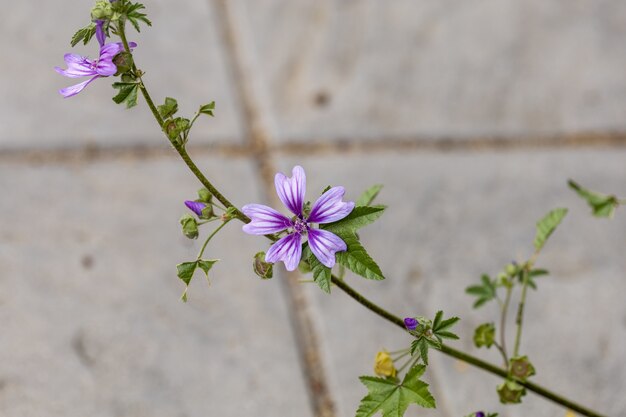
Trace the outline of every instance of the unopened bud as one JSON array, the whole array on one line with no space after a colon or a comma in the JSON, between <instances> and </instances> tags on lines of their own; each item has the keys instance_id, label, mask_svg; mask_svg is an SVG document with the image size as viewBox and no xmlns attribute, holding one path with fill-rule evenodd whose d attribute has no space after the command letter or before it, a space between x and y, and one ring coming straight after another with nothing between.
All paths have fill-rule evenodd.
<instances>
[{"instance_id":1,"label":"unopened bud","mask_svg":"<svg viewBox=\"0 0 626 417\"><path fill-rule=\"evenodd\" d=\"M273 264L265 262L265 252L258 252L254 257L253 263L253 267L254 271L260 278L265 279L271 279L273 276Z\"/></svg>"}]
</instances>

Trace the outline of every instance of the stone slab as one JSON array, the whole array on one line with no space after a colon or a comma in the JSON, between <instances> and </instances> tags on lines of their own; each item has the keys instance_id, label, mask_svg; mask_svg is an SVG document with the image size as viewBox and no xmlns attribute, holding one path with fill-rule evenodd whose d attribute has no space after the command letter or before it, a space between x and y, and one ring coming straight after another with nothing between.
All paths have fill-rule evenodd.
<instances>
[{"instance_id":1,"label":"stone slab","mask_svg":"<svg viewBox=\"0 0 626 417\"><path fill-rule=\"evenodd\" d=\"M512 135L548 134L586 130L623 129L626 125L626 50L622 47L626 33L626 3L619 0L583 1L505 0L381 1L371 0L355 1L269 0L249 2L239 0L242 16L239 32L249 39L256 64L252 76L261 77L268 95L259 99L275 120L275 135L279 140L370 139L393 137L472 137L484 135Z\"/></svg>"},{"instance_id":2,"label":"stone slab","mask_svg":"<svg viewBox=\"0 0 626 417\"><path fill-rule=\"evenodd\" d=\"M178 219L186 210L181 201L194 197L198 185L178 159L159 159L143 161L119 159L92 163L29 166L8 163L0 165L0 289L0 320L3 324L0 348L0 414L14 417L91 416L96 417L305 416L311 415L283 296L277 283L259 280L251 271L251 258L262 242L243 234L238 223L226 226L215 245L210 242L205 257L222 259L211 269L211 287L198 272L189 291L189 303L179 301L184 285L176 276L176 263L195 259L201 241L190 242L180 234ZM215 177L237 205L259 200L252 164L242 160L228 161L203 157L197 162L208 177Z\"/></svg>"},{"instance_id":3,"label":"stone slab","mask_svg":"<svg viewBox=\"0 0 626 417\"><path fill-rule=\"evenodd\" d=\"M63 54L71 50L69 42L74 32L88 23L91 2L63 0L55 2L11 2L4 5L3 13L6 17L0 29L0 49L10 65L0 83L0 93L4 99L0 107L1 121L0 148L61 147L99 145L159 144L160 131L142 97L137 108L129 110L115 104L110 99L117 93L111 86L113 79L96 80L77 96L64 100L56 91L79 81L63 77L53 70L54 65L64 67ZM162 0L146 0L147 13L154 25L138 34L131 28L127 29L129 39L138 43L135 56L138 66L146 72L144 79L157 105L161 103L166 95L179 99L180 115L192 116L200 104L215 100L217 104L216 119L200 120L194 131L194 137L203 141L220 139L237 140L241 135L230 79L223 60L222 46L215 30L214 14L205 0L187 0L175 3ZM72 52L94 57L97 53L97 41L88 46L78 45Z\"/></svg>"},{"instance_id":4,"label":"stone slab","mask_svg":"<svg viewBox=\"0 0 626 417\"><path fill-rule=\"evenodd\" d=\"M481 273L496 275L511 260L523 261L532 254L536 220L555 207L569 207L570 213L549 242L536 265L551 270L551 277L540 279L538 292L530 291L521 352L530 356L538 371L534 381L610 416L625 415L626 364L622 358L626 343L626 308L624 304L626 259L626 212L622 207L613 220L592 218L586 204L565 186L570 177L593 189L625 195L624 181L626 177L625 150L584 150L502 153L397 154L392 152L373 155L359 154L281 159L280 168L288 172L295 163L303 166L307 173L308 198L313 199L328 185L345 185L348 198L354 199L371 184L385 184L378 203L390 205L382 219L362 230L361 237L370 254L378 261L388 280L376 283L348 275L348 283L398 316L426 315L432 317L439 309L462 318L457 330L462 339L451 345L498 364L502 361L495 351L476 350L472 343L473 330L479 323L498 320L497 306L491 305L478 310L471 310L472 299L463 292L466 287L478 282ZM329 297L312 284L309 289L318 311L314 314L322 331L332 382L337 394L341 415L351 415L366 392L356 377L372 373L374 356L382 347L392 351L407 347L411 341L400 331L361 307L336 288ZM500 405L494 390L500 379L433 352L425 380L432 384L440 405L438 412L430 414L416 408L406 414L454 417L483 409L513 417L535 415L564 416L566 411L530 393L519 408ZM509 346L513 346L515 310L511 310L508 330Z\"/></svg>"}]
</instances>

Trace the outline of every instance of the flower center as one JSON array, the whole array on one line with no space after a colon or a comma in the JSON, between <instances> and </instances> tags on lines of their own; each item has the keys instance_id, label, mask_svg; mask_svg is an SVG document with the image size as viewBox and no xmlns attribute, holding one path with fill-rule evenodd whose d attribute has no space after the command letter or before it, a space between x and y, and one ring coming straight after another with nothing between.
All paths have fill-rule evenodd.
<instances>
[{"instance_id":1,"label":"flower center","mask_svg":"<svg viewBox=\"0 0 626 417\"><path fill-rule=\"evenodd\" d=\"M298 217L296 217L293 222L293 228L295 232L301 234L309 229L308 223L304 220Z\"/></svg>"}]
</instances>

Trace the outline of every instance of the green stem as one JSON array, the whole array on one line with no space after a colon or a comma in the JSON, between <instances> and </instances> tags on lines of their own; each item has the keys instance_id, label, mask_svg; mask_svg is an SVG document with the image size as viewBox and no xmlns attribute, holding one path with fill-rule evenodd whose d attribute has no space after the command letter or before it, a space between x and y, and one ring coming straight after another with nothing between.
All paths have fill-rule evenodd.
<instances>
[{"instance_id":1,"label":"green stem","mask_svg":"<svg viewBox=\"0 0 626 417\"><path fill-rule=\"evenodd\" d=\"M250 219L240 211L213 186L211 182L203 175L189 156L184 147L168 137L172 145L195 176L209 191L212 195L226 207L234 210L235 217L245 223L249 223ZM332 282L349 296L368 309L381 317L403 329L406 330L402 319L390 313L369 300L353 289L342 280L333 275ZM573 411L588 417L603 417L602 415L568 400L538 385L528 382L518 382L528 389ZM503 377L507 377L507 371L475 357L442 344L439 350L443 353L494 374ZM140 76L139 77L140 82L139 86L143 96L162 130L164 126L164 122L154 104ZM124 30L124 22L122 21L117 29L126 50L130 53ZM279 238L275 235L265 235L268 239L275 241ZM133 70L136 74L140 74L136 68L133 63Z\"/></svg>"},{"instance_id":2,"label":"green stem","mask_svg":"<svg viewBox=\"0 0 626 417\"><path fill-rule=\"evenodd\" d=\"M504 357L505 367L508 366L508 358L506 348L506 320L508 312L511 297L512 289L512 285L507 287L506 292L505 300L502 306L500 325L500 349L503 356Z\"/></svg>"},{"instance_id":3,"label":"green stem","mask_svg":"<svg viewBox=\"0 0 626 417\"><path fill-rule=\"evenodd\" d=\"M526 297L528 285L528 268L525 267L523 271L523 284L521 298L519 303L518 308L516 319L517 330L516 335L513 353L513 357L517 357L519 353L519 349L521 341L522 330L523 326L523 317Z\"/></svg>"},{"instance_id":4,"label":"green stem","mask_svg":"<svg viewBox=\"0 0 626 417\"><path fill-rule=\"evenodd\" d=\"M199 260L201 259L204 252L208 243L231 219L227 219L221 223L207 238L203 244L198 254L197 259Z\"/></svg>"}]
</instances>

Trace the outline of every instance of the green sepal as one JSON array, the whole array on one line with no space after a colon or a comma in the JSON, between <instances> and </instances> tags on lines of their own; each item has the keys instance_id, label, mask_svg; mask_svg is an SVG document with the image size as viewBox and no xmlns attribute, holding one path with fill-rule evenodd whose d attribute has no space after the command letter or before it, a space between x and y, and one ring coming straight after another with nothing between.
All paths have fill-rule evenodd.
<instances>
[{"instance_id":1,"label":"green sepal","mask_svg":"<svg viewBox=\"0 0 626 417\"><path fill-rule=\"evenodd\" d=\"M499 396L500 402L504 404L508 404L521 403L521 398L526 394L526 390L523 386L511 379L506 379L504 382L497 386L497 392Z\"/></svg>"},{"instance_id":2,"label":"green sepal","mask_svg":"<svg viewBox=\"0 0 626 417\"><path fill-rule=\"evenodd\" d=\"M125 103L127 108L131 108L137 105L137 101L139 86L139 84L135 83L115 82L112 86L116 89L120 89L117 95L113 97L113 101L117 104Z\"/></svg>"},{"instance_id":3,"label":"green sepal","mask_svg":"<svg viewBox=\"0 0 626 417\"><path fill-rule=\"evenodd\" d=\"M407 372L402 382L400 382L394 378L381 378L369 376L362 376L358 379L365 385L368 390L368 394L361 401L358 409L356 413L356 417L371 417L381 411L383 417L398 417L404 415L409 405L413 403L425 408L436 408L436 403L434 398L428 389L428 384L419 379L425 371L426 367L422 365L416 365Z\"/></svg>"},{"instance_id":4,"label":"green sepal","mask_svg":"<svg viewBox=\"0 0 626 417\"><path fill-rule=\"evenodd\" d=\"M355 233L335 233L347 244L347 250L345 251L336 253L336 258L337 262L358 275L371 280L383 280L385 279L380 268L376 263L369 255L359 241Z\"/></svg>"},{"instance_id":5,"label":"green sepal","mask_svg":"<svg viewBox=\"0 0 626 417\"><path fill-rule=\"evenodd\" d=\"M178 141L180 135L185 133L189 129L190 125L189 119L179 117L166 121L164 125L164 130L167 136L172 140Z\"/></svg>"},{"instance_id":6,"label":"green sepal","mask_svg":"<svg viewBox=\"0 0 626 417\"><path fill-rule=\"evenodd\" d=\"M132 69L133 65L133 58L131 53L123 51L114 56L113 62L117 69L115 76L119 76L119 75L127 73Z\"/></svg>"},{"instance_id":7,"label":"green sepal","mask_svg":"<svg viewBox=\"0 0 626 417\"><path fill-rule=\"evenodd\" d=\"M355 203L356 207L363 206L369 206L374 200L382 189L383 185L378 184L372 186L362 193Z\"/></svg>"},{"instance_id":8,"label":"green sepal","mask_svg":"<svg viewBox=\"0 0 626 417\"><path fill-rule=\"evenodd\" d=\"M157 106L158 112L162 119L167 119L174 115L178 110L178 104L176 99L170 97L166 97L163 105Z\"/></svg>"},{"instance_id":9,"label":"green sepal","mask_svg":"<svg viewBox=\"0 0 626 417\"><path fill-rule=\"evenodd\" d=\"M476 347L479 348L484 346L489 349L494 343L495 339L495 327L493 323L483 323L476 328L474 333L473 340Z\"/></svg>"},{"instance_id":10,"label":"green sepal","mask_svg":"<svg viewBox=\"0 0 626 417\"><path fill-rule=\"evenodd\" d=\"M519 381L524 382L531 376L535 375L535 368L529 360L527 356L518 356L510 359L509 364L508 372L510 377Z\"/></svg>"},{"instance_id":11,"label":"green sepal","mask_svg":"<svg viewBox=\"0 0 626 417\"><path fill-rule=\"evenodd\" d=\"M477 299L473 305L473 308L478 308L487 302L492 300L496 298L496 281L491 279L486 273L481 276L481 285L476 285L467 287L465 291L468 294L473 295L477 297Z\"/></svg>"},{"instance_id":12,"label":"green sepal","mask_svg":"<svg viewBox=\"0 0 626 417\"><path fill-rule=\"evenodd\" d=\"M614 211L620 205L619 200L616 196L603 194L592 191L581 186L572 180L568 180L568 185L578 193L582 198L586 200L589 205L592 209L592 214L597 217L605 217L609 218L613 217Z\"/></svg>"},{"instance_id":13,"label":"green sepal","mask_svg":"<svg viewBox=\"0 0 626 417\"><path fill-rule=\"evenodd\" d=\"M265 280L273 278L273 264L265 261L266 252L259 252L254 256L253 263L253 269L256 275Z\"/></svg>"},{"instance_id":14,"label":"green sepal","mask_svg":"<svg viewBox=\"0 0 626 417\"><path fill-rule=\"evenodd\" d=\"M212 203L212 195L209 191L209 190L203 187L204 188L200 188L197 192L198 196L198 201L208 204Z\"/></svg>"},{"instance_id":15,"label":"green sepal","mask_svg":"<svg viewBox=\"0 0 626 417\"><path fill-rule=\"evenodd\" d=\"M213 117L214 115L213 110L214 112L215 107L215 103L213 100L211 103L205 104L201 106L200 107L198 111L201 115L202 114L208 115Z\"/></svg>"},{"instance_id":16,"label":"green sepal","mask_svg":"<svg viewBox=\"0 0 626 417\"><path fill-rule=\"evenodd\" d=\"M83 41L83 44L86 45L92 39L95 34L96 30L96 26L94 23L90 23L90 24L80 29L72 36L70 44L72 48L73 47L80 42Z\"/></svg>"},{"instance_id":17,"label":"green sepal","mask_svg":"<svg viewBox=\"0 0 626 417\"><path fill-rule=\"evenodd\" d=\"M558 208L551 211L538 222L536 226L536 235L534 241L535 250L540 251L543 247L548 239L566 215L568 211L566 208Z\"/></svg>"},{"instance_id":18,"label":"green sepal","mask_svg":"<svg viewBox=\"0 0 626 417\"><path fill-rule=\"evenodd\" d=\"M196 219L192 216L188 214L184 214L179 221L182 227L182 231L185 236L190 239L195 239L199 236L198 225Z\"/></svg>"}]
</instances>

